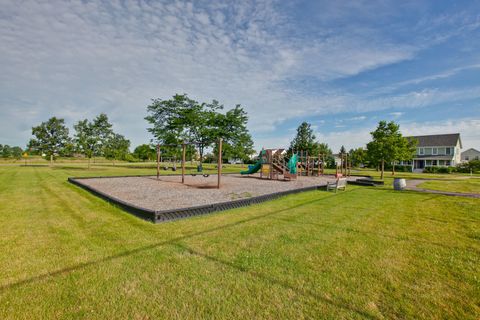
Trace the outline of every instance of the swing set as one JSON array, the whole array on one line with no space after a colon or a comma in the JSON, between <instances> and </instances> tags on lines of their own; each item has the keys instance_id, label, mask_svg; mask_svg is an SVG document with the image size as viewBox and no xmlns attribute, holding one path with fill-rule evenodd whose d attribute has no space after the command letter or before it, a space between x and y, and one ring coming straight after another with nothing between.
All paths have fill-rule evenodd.
<instances>
[{"instance_id":1,"label":"swing set","mask_svg":"<svg viewBox=\"0 0 480 320\"><path fill-rule=\"evenodd\" d=\"M161 155L161 147L177 147L182 146L181 172L181 183L184 184L185 182L186 168L186 149L188 145L192 145L197 146L205 143L195 142L184 142L180 144L157 144L156 152L157 154L157 181L160 177ZM220 138L217 143L218 156L217 165L217 189L220 189L221 184L222 162L222 139ZM201 161L197 167L197 173L191 173L191 176L196 176L197 174L201 174L206 178L211 175L207 173L204 173ZM176 171L176 157L174 157L174 161L172 167L172 171ZM168 170L167 165L162 169Z\"/></svg>"}]
</instances>

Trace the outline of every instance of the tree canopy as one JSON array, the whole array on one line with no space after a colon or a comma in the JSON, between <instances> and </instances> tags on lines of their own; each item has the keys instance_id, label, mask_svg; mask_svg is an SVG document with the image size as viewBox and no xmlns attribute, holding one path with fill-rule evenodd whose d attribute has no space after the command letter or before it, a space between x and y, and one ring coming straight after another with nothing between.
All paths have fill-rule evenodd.
<instances>
[{"instance_id":1,"label":"tree canopy","mask_svg":"<svg viewBox=\"0 0 480 320\"><path fill-rule=\"evenodd\" d=\"M36 137L30 140L29 144L29 148L45 154L50 157L50 160L53 161L53 156L58 154L62 152L62 151L70 140L69 136L69 132L68 128L64 125L64 119L60 119L55 117L51 117L48 121L42 123L38 126L32 128L32 134Z\"/></svg>"},{"instance_id":2,"label":"tree canopy","mask_svg":"<svg viewBox=\"0 0 480 320\"><path fill-rule=\"evenodd\" d=\"M136 158L144 161L148 160L152 160L155 159L156 154L156 150L152 148L149 144L143 144L138 146L134 149L134 150L133 154Z\"/></svg>"},{"instance_id":3,"label":"tree canopy","mask_svg":"<svg viewBox=\"0 0 480 320\"><path fill-rule=\"evenodd\" d=\"M416 142L412 140L409 140L402 136L399 125L392 121L387 123L386 121L380 121L375 131L371 132L372 137L372 141L367 144L367 150L368 158L373 162L381 165L381 177L383 180L384 174L384 168L385 162L394 164L395 161L402 160L410 160L414 154Z\"/></svg>"},{"instance_id":4,"label":"tree canopy","mask_svg":"<svg viewBox=\"0 0 480 320\"><path fill-rule=\"evenodd\" d=\"M201 162L206 148L211 147L221 137L224 141L224 151L244 159L252 150L253 143L247 128L248 117L247 114L240 105L224 113L220 112L225 108L218 101L214 100L210 103L200 103L190 98L186 94L180 95L177 94L168 100L154 99L147 109L148 116L144 118L153 126L147 129L153 135L155 143L164 144L180 144L184 141L191 142L196 142Z\"/></svg>"},{"instance_id":5,"label":"tree canopy","mask_svg":"<svg viewBox=\"0 0 480 320\"><path fill-rule=\"evenodd\" d=\"M92 121L85 119L80 121L74 125L75 132L75 142L77 150L85 155L89 160L89 168L90 166L90 159L94 156L102 155L109 139L113 136L112 124L109 123L107 115L103 113L99 115Z\"/></svg>"},{"instance_id":6,"label":"tree canopy","mask_svg":"<svg viewBox=\"0 0 480 320\"><path fill-rule=\"evenodd\" d=\"M290 144L289 152L305 151L312 155L316 155L318 153L318 149L319 145L316 141L316 137L314 134L310 124L306 122L302 122L297 129L296 135Z\"/></svg>"},{"instance_id":7,"label":"tree canopy","mask_svg":"<svg viewBox=\"0 0 480 320\"><path fill-rule=\"evenodd\" d=\"M367 158L365 149L361 147L355 149L351 149L349 152L350 159L352 166L357 167L365 163Z\"/></svg>"},{"instance_id":8,"label":"tree canopy","mask_svg":"<svg viewBox=\"0 0 480 320\"><path fill-rule=\"evenodd\" d=\"M106 141L103 149L105 158L113 160L124 160L129 152L130 145L130 141L120 134L113 133Z\"/></svg>"}]
</instances>

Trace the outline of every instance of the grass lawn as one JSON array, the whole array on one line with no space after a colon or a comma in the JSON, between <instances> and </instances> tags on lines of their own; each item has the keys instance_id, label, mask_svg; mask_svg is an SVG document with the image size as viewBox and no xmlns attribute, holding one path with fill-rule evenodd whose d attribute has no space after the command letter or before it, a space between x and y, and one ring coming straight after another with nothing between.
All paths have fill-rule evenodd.
<instances>
[{"instance_id":1,"label":"grass lawn","mask_svg":"<svg viewBox=\"0 0 480 320\"><path fill-rule=\"evenodd\" d=\"M410 192L397 192L387 189L353 187L337 194L320 191L292 195L270 202L215 214L156 225L137 219L66 181L68 176L87 176L155 173L151 168L95 167L90 171L66 164L55 168L37 167L0 166L0 319L65 319L252 318L287 319L310 318L425 318L478 319L480 314L480 200Z\"/></svg>"},{"instance_id":2,"label":"grass lawn","mask_svg":"<svg viewBox=\"0 0 480 320\"><path fill-rule=\"evenodd\" d=\"M418 186L421 188L444 191L454 192L473 193L480 193L480 178L472 178L468 179L457 180L441 181L428 181L421 184Z\"/></svg>"}]
</instances>

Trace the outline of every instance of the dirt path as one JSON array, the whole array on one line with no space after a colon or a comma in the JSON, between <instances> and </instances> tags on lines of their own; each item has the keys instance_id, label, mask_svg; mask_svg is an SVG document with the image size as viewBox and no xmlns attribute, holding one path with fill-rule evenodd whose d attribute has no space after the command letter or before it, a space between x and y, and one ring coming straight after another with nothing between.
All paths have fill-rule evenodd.
<instances>
[{"instance_id":1,"label":"dirt path","mask_svg":"<svg viewBox=\"0 0 480 320\"><path fill-rule=\"evenodd\" d=\"M441 195L457 196L473 198L480 198L480 194L474 193L466 193L454 192L426 189L418 187L418 185L427 181L432 180L436 180L434 179L410 179L412 180L406 179L406 185L407 183L406 189L409 190L428 193L443 194Z\"/></svg>"}]
</instances>

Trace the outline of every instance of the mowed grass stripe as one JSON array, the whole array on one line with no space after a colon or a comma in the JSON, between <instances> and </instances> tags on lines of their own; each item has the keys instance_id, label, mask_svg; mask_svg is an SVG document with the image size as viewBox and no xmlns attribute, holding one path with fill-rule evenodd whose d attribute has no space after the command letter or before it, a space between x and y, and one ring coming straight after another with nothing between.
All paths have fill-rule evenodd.
<instances>
[{"instance_id":1,"label":"mowed grass stripe","mask_svg":"<svg viewBox=\"0 0 480 320\"><path fill-rule=\"evenodd\" d=\"M65 182L71 172L59 169L35 168L35 172L17 170L19 180L29 180L31 184L13 184L8 199L33 199L29 202L15 203L21 214L11 214L7 208L0 207L1 229L9 231L0 235L3 250L0 254L0 273L10 275L0 283L0 316L5 319L32 318L173 318L438 318L444 316L452 318L474 319L479 311L477 300L479 283L476 268L480 254L476 231L480 228L476 199L455 200L448 197L363 188L353 188L337 195L320 191L288 196L271 202L185 220L155 225L137 219L80 189ZM30 226L20 223L28 213L27 208L37 210L32 214L44 221Z\"/></svg>"}]
</instances>

